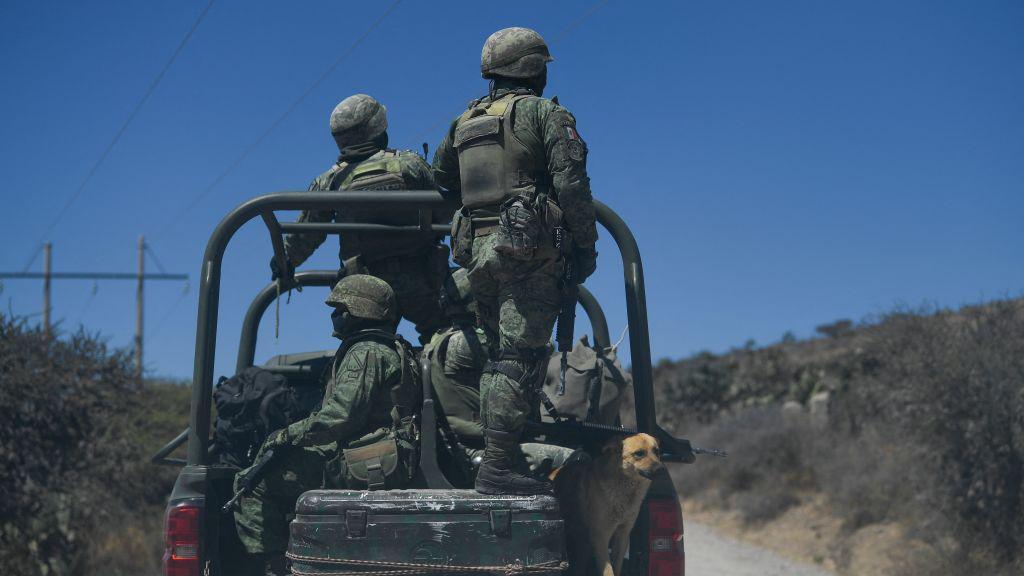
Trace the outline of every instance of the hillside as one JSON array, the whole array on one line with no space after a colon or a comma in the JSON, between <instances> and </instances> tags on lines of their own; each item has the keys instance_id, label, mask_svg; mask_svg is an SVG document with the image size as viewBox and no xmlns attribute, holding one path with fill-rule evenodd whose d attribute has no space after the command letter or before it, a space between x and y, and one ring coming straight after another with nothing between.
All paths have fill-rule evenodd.
<instances>
[{"instance_id":1,"label":"hillside","mask_svg":"<svg viewBox=\"0 0 1024 576\"><path fill-rule=\"evenodd\" d=\"M844 320L819 328L820 337L800 342L791 339L763 348L749 346L720 355L704 354L676 362L662 361L655 370L660 420L700 444L729 450L727 461L704 460L675 474L681 494L704 509L726 511L754 532L771 533L791 510L839 521L830 549L814 558L847 573L858 573L856 542L865 532L895 534L901 545L889 547L875 573L920 574L966 573L1020 574L1024 544L1024 300L1009 300L955 310L902 310L859 325Z\"/></svg>"}]
</instances>

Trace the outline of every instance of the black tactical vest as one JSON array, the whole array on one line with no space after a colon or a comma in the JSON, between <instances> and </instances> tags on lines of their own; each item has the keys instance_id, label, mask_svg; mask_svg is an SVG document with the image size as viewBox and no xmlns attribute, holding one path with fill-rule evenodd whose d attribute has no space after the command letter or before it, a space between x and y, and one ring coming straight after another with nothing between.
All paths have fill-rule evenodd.
<instances>
[{"instance_id":1,"label":"black tactical vest","mask_svg":"<svg viewBox=\"0 0 1024 576\"><path fill-rule=\"evenodd\" d=\"M340 259L344 261L360 255L365 263L388 258L417 255L436 243L434 237L426 238L418 235L402 234L361 234L357 232L348 232L340 234ZM347 174L337 189L341 191L392 191L408 189L399 158L401 152L385 150L361 162ZM347 208L337 213L336 222L356 222L398 225L418 225L418 210L397 210L393 208ZM341 167L338 173L344 173L346 167Z\"/></svg>"},{"instance_id":2,"label":"black tactical vest","mask_svg":"<svg viewBox=\"0 0 1024 576\"><path fill-rule=\"evenodd\" d=\"M535 165L534 155L514 136L512 120L516 104L531 95L511 92L492 101L474 102L456 123L453 144L458 154L463 205L470 210L487 207L496 207L511 198L521 196L533 200L546 173L546 167Z\"/></svg>"}]
</instances>

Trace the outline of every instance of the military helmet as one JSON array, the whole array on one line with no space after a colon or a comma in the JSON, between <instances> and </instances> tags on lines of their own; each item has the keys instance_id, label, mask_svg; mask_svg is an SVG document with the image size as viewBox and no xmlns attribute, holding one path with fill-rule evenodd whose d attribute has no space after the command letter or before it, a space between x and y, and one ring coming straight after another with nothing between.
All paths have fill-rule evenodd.
<instances>
[{"instance_id":1,"label":"military helmet","mask_svg":"<svg viewBox=\"0 0 1024 576\"><path fill-rule=\"evenodd\" d=\"M387 282L373 276L357 274L343 277L335 286L326 300L326 304L333 307L344 306L351 316L358 318L394 322L397 318L397 305L394 292Z\"/></svg>"},{"instance_id":2,"label":"military helmet","mask_svg":"<svg viewBox=\"0 0 1024 576\"><path fill-rule=\"evenodd\" d=\"M513 27L500 30L492 34L486 41L483 47L481 57L481 75L488 80L497 76L515 78L532 78L541 74L547 62L553 61L546 43L536 31L520 27Z\"/></svg>"},{"instance_id":3,"label":"military helmet","mask_svg":"<svg viewBox=\"0 0 1024 576\"><path fill-rule=\"evenodd\" d=\"M474 300L470 290L470 284L467 269L459 268L451 272L445 280L441 288L440 299L441 308L448 316L461 315L472 313L470 306Z\"/></svg>"},{"instance_id":4,"label":"military helmet","mask_svg":"<svg viewBox=\"0 0 1024 576\"><path fill-rule=\"evenodd\" d=\"M387 108L370 96L363 94L356 94L341 101L334 109L330 118L330 124L331 132L338 144L339 148L371 141L387 131Z\"/></svg>"}]
</instances>

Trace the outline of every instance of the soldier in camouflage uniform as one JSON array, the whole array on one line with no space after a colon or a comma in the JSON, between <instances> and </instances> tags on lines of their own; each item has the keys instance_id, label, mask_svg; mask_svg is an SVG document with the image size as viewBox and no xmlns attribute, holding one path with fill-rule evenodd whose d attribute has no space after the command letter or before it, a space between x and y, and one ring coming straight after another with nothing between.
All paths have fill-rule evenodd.
<instances>
[{"instance_id":1,"label":"soldier in camouflage uniform","mask_svg":"<svg viewBox=\"0 0 1024 576\"><path fill-rule=\"evenodd\" d=\"M390 190L433 190L435 186L429 166L417 153L388 149L386 108L370 96L358 94L342 100L333 111L330 121L331 131L340 151L339 159L330 169L316 178L309 187L309 191ZM340 235L340 258L344 272L369 274L381 278L391 285L397 297L400 315L415 324L423 343L445 322L437 303L438 290L447 272L449 254L439 237L403 234L371 234L347 232ZM418 225L417 210L376 209L348 209L344 213L331 210L302 211L298 222L365 222L402 225ZM290 268L301 265L326 239L326 233L313 232L285 236L285 246ZM451 213L434 213L435 223L448 223ZM276 261L271 260L273 278L279 275Z\"/></svg>"},{"instance_id":2,"label":"soldier in camouflage uniform","mask_svg":"<svg viewBox=\"0 0 1024 576\"><path fill-rule=\"evenodd\" d=\"M586 168L587 149L576 128L575 118L554 100L540 97L546 84L546 64L553 59L540 35L526 28L508 28L492 34L484 45L481 61L482 76L491 80L490 93L470 103L469 108L453 122L433 160L434 178L441 187L461 193L463 207L454 218L452 246L456 262L469 270L469 277L484 327L497 334L499 351L481 379L482 420L486 430L486 453L475 484L479 492L529 494L550 491L550 484L523 476L512 469L526 417L537 405L536 391L544 375L551 333L560 305L562 257L552 238L557 234L572 244L580 283L593 272L597 263L595 214Z\"/></svg>"},{"instance_id":3,"label":"soldier in camouflage uniform","mask_svg":"<svg viewBox=\"0 0 1024 576\"><path fill-rule=\"evenodd\" d=\"M322 407L305 419L296 422L270 437L261 448L260 456L269 448L284 449L284 456L273 464L273 468L241 502L235 513L235 521L240 539L253 560L251 574L287 574L285 557L288 541L288 520L300 495L306 491L323 487L326 467L336 460L342 449L379 434L381 430L401 426L417 409L419 385L417 375L407 373L416 367L411 348L394 333L398 320L394 292L384 281L368 275L351 275L339 280L326 302L332 309L333 335L343 340L335 359ZM236 484L246 471L236 476Z\"/></svg>"},{"instance_id":4,"label":"soldier in camouflage uniform","mask_svg":"<svg viewBox=\"0 0 1024 576\"><path fill-rule=\"evenodd\" d=\"M471 292L467 271L461 268L452 272L441 289L441 307L452 324L449 328L441 331L424 347L423 354L429 361L431 381L436 393L436 399L466 456L466 460L473 465L473 470L450 471L449 478L473 474L482 459L484 443L484 429L480 416L480 380L485 366L494 353L485 331L476 326L475 305ZM544 478L555 468L560 467L572 453L571 449L553 445L534 443L521 444L523 458L514 463L514 468L534 477Z\"/></svg>"}]
</instances>

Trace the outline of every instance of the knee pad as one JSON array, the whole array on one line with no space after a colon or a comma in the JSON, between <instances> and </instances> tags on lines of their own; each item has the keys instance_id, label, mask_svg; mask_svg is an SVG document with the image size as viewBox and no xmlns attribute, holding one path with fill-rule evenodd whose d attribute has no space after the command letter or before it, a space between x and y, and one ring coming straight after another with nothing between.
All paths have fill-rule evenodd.
<instances>
[{"instance_id":1,"label":"knee pad","mask_svg":"<svg viewBox=\"0 0 1024 576\"><path fill-rule=\"evenodd\" d=\"M539 390L543 385L546 373L547 363L551 350L549 346L537 348L515 349L502 349L499 353L497 359L487 363L485 372L492 372L501 373L519 384L522 389L529 391Z\"/></svg>"}]
</instances>

